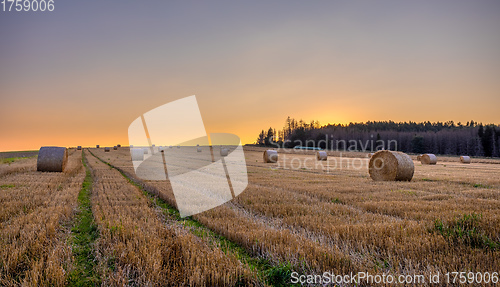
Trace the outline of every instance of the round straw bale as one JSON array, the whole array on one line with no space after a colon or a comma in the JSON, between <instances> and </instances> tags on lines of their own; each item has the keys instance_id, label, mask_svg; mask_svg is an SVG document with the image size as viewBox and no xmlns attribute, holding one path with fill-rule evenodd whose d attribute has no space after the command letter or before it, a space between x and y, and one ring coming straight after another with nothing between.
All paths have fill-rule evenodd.
<instances>
[{"instance_id":1,"label":"round straw bale","mask_svg":"<svg viewBox=\"0 0 500 287\"><path fill-rule=\"evenodd\" d=\"M422 164L429 165L435 165L437 162L437 157L433 154L424 154L420 156L420 161Z\"/></svg>"},{"instance_id":2,"label":"round straw bale","mask_svg":"<svg viewBox=\"0 0 500 287\"><path fill-rule=\"evenodd\" d=\"M409 156L406 153L385 150L375 153L371 158L369 164L369 173L371 178L376 181L411 181L414 173L414 166L413 162Z\"/></svg>"},{"instance_id":3,"label":"round straw bale","mask_svg":"<svg viewBox=\"0 0 500 287\"><path fill-rule=\"evenodd\" d=\"M117 147L120 148L121 146L121 144L117 144Z\"/></svg>"},{"instance_id":4,"label":"round straw bale","mask_svg":"<svg viewBox=\"0 0 500 287\"><path fill-rule=\"evenodd\" d=\"M177 148L180 148L180 145L178 145Z\"/></svg>"},{"instance_id":5,"label":"round straw bale","mask_svg":"<svg viewBox=\"0 0 500 287\"><path fill-rule=\"evenodd\" d=\"M143 149L139 148L132 148L131 151L131 155L132 161L143 161L144 159L144 153Z\"/></svg>"},{"instance_id":6,"label":"round straw bale","mask_svg":"<svg viewBox=\"0 0 500 287\"><path fill-rule=\"evenodd\" d=\"M201 147L197 147L197 152L202 152L202 148Z\"/></svg>"},{"instance_id":7,"label":"round straw bale","mask_svg":"<svg viewBox=\"0 0 500 287\"><path fill-rule=\"evenodd\" d=\"M104 150L106 152L110 152L110 148L109 147L105 147Z\"/></svg>"},{"instance_id":8,"label":"round straw bale","mask_svg":"<svg viewBox=\"0 0 500 287\"><path fill-rule=\"evenodd\" d=\"M319 161L326 161L327 159L327 155L326 151L318 151L316 154L316 159Z\"/></svg>"},{"instance_id":9,"label":"round straw bale","mask_svg":"<svg viewBox=\"0 0 500 287\"><path fill-rule=\"evenodd\" d=\"M466 164L470 164L471 162L471 158L468 156L461 156L460 158L460 162Z\"/></svg>"},{"instance_id":10,"label":"round straw bale","mask_svg":"<svg viewBox=\"0 0 500 287\"><path fill-rule=\"evenodd\" d=\"M221 148L220 151L220 155L223 156L227 156L228 154L228 149L226 148Z\"/></svg>"},{"instance_id":11,"label":"round straw bale","mask_svg":"<svg viewBox=\"0 0 500 287\"><path fill-rule=\"evenodd\" d=\"M96 148L100 148L100 146L98 145L96 145Z\"/></svg>"},{"instance_id":12,"label":"round straw bale","mask_svg":"<svg viewBox=\"0 0 500 287\"><path fill-rule=\"evenodd\" d=\"M115 146L114 145L113 150L117 150L118 148L119 147Z\"/></svg>"},{"instance_id":13,"label":"round straw bale","mask_svg":"<svg viewBox=\"0 0 500 287\"><path fill-rule=\"evenodd\" d=\"M149 154L149 148L143 148L143 154Z\"/></svg>"},{"instance_id":14,"label":"round straw bale","mask_svg":"<svg viewBox=\"0 0 500 287\"><path fill-rule=\"evenodd\" d=\"M77 146L77 150L82 150L82 146Z\"/></svg>"},{"instance_id":15,"label":"round straw bale","mask_svg":"<svg viewBox=\"0 0 500 287\"><path fill-rule=\"evenodd\" d=\"M68 158L67 149L64 147L41 147L38 154L37 165L37 171L54 172L60 172L64 171L67 163Z\"/></svg>"},{"instance_id":16,"label":"round straw bale","mask_svg":"<svg viewBox=\"0 0 500 287\"><path fill-rule=\"evenodd\" d=\"M277 151L273 150L266 150L265 152L264 150L263 158L265 163L276 163L278 160L278 155Z\"/></svg>"},{"instance_id":17,"label":"round straw bale","mask_svg":"<svg viewBox=\"0 0 500 287\"><path fill-rule=\"evenodd\" d=\"M422 155L418 155L417 157L417 161L421 161Z\"/></svg>"}]
</instances>

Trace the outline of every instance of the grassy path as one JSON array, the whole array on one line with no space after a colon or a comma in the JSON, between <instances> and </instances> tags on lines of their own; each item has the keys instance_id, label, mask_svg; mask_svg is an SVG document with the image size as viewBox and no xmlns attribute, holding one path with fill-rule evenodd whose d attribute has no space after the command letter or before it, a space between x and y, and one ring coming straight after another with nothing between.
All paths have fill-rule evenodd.
<instances>
[{"instance_id":1,"label":"grassy path","mask_svg":"<svg viewBox=\"0 0 500 287\"><path fill-rule=\"evenodd\" d=\"M95 265L93 253L92 252L94 243L98 236L98 230L93 218L90 198L92 189L93 178L89 166L87 165L84 153L82 151L82 162L86 170L86 174L80 191L78 197L78 212L75 218L75 223L72 229L72 236L71 240L73 244L74 264L75 269L69 274L68 285L75 286L96 286L100 285L100 280L94 269Z\"/></svg>"}]
</instances>

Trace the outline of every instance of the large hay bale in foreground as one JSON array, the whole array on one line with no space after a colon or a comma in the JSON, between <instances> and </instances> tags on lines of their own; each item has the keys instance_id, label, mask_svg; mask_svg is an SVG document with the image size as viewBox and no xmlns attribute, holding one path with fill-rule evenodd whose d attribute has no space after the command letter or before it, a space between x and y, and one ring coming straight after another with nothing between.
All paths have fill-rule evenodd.
<instances>
[{"instance_id":1,"label":"large hay bale in foreground","mask_svg":"<svg viewBox=\"0 0 500 287\"><path fill-rule=\"evenodd\" d=\"M278 155L277 151L273 150L266 150L263 155L263 159L265 163L276 163L278 160Z\"/></svg>"},{"instance_id":2,"label":"large hay bale in foreground","mask_svg":"<svg viewBox=\"0 0 500 287\"><path fill-rule=\"evenodd\" d=\"M471 158L468 156L460 156L460 162L466 164L470 164L471 162Z\"/></svg>"},{"instance_id":3,"label":"large hay bale in foreground","mask_svg":"<svg viewBox=\"0 0 500 287\"><path fill-rule=\"evenodd\" d=\"M435 165L437 162L437 157L433 154L424 154L420 156L420 161L422 164L429 165Z\"/></svg>"},{"instance_id":4,"label":"large hay bale in foreground","mask_svg":"<svg viewBox=\"0 0 500 287\"><path fill-rule=\"evenodd\" d=\"M414 165L412 159L406 153L385 150L375 153L371 158L369 164L369 173L371 178L376 181L411 181L414 173Z\"/></svg>"},{"instance_id":5,"label":"large hay bale in foreground","mask_svg":"<svg viewBox=\"0 0 500 287\"><path fill-rule=\"evenodd\" d=\"M68 155L66 147L56 147L50 146L52 147L41 147L38 154L37 165L37 171L50 172L61 172L65 169L68 159Z\"/></svg>"},{"instance_id":6,"label":"large hay bale in foreground","mask_svg":"<svg viewBox=\"0 0 500 287\"><path fill-rule=\"evenodd\" d=\"M104 152L110 152L110 147L105 147L104 150Z\"/></svg>"},{"instance_id":7,"label":"large hay bale in foreground","mask_svg":"<svg viewBox=\"0 0 500 287\"><path fill-rule=\"evenodd\" d=\"M77 150L82 150L82 146L77 146Z\"/></svg>"},{"instance_id":8,"label":"large hay bale in foreground","mask_svg":"<svg viewBox=\"0 0 500 287\"><path fill-rule=\"evenodd\" d=\"M318 151L316 154L316 159L319 161L326 161L327 159L327 153L324 151Z\"/></svg>"},{"instance_id":9,"label":"large hay bale in foreground","mask_svg":"<svg viewBox=\"0 0 500 287\"><path fill-rule=\"evenodd\" d=\"M144 153L143 149L139 148L133 148L130 150L131 156L132 161L143 161L144 159Z\"/></svg>"}]
</instances>

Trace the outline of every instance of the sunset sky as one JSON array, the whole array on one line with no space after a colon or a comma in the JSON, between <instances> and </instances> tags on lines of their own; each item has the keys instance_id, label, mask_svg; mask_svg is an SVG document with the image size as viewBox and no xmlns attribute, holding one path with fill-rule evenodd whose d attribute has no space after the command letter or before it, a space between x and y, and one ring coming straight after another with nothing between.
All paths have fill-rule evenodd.
<instances>
[{"instance_id":1,"label":"sunset sky","mask_svg":"<svg viewBox=\"0 0 500 287\"><path fill-rule=\"evenodd\" d=\"M128 126L141 114L173 100L196 95L206 130L210 133L224 132L238 135L244 143L253 143L261 129L282 127L287 116L307 120L319 120L321 124L358 122L372 120L415 121L440 121L500 123L500 0L463 1L459 0L437 1L185 1L56 1L54 12L0 12L0 151L36 149L43 145L76 146L128 144Z\"/></svg>"}]
</instances>

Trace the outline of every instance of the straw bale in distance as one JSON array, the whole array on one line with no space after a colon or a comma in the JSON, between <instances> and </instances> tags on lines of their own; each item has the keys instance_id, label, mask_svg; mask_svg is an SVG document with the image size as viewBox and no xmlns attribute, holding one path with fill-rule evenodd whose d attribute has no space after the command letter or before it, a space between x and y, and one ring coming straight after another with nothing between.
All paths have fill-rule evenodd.
<instances>
[{"instance_id":1,"label":"straw bale in distance","mask_svg":"<svg viewBox=\"0 0 500 287\"><path fill-rule=\"evenodd\" d=\"M278 160L278 155L277 151L273 150L265 150L263 154L263 159L265 163L276 163Z\"/></svg>"},{"instance_id":2,"label":"straw bale in distance","mask_svg":"<svg viewBox=\"0 0 500 287\"><path fill-rule=\"evenodd\" d=\"M466 164L470 164L471 162L471 158L468 156L461 156L460 158L460 162Z\"/></svg>"},{"instance_id":3,"label":"straw bale in distance","mask_svg":"<svg viewBox=\"0 0 500 287\"><path fill-rule=\"evenodd\" d=\"M326 151L318 151L316 154L316 159L319 161L326 161L327 159L327 155Z\"/></svg>"},{"instance_id":4,"label":"straw bale in distance","mask_svg":"<svg viewBox=\"0 0 500 287\"><path fill-rule=\"evenodd\" d=\"M144 159L144 153L143 149L139 148L132 148L130 152L131 152L131 155L132 161L143 161Z\"/></svg>"},{"instance_id":5,"label":"straw bale in distance","mask_svg":"<svg viewBox=\"0 0 500 287\"><path fill-rule=\"evenodd\" d=\"M220 148L220 155L223 156L227 156L228 154L228 149L226 148Z\"/></svg>"},{"instance_id":6,"label":"straw bale in distance","mask_svg":"<svg viewBox=\"0 0 500 287\"><path fill-rule=\"evenodd\" d=\"M420 156L420 161L422 164L429 165L435 165L437 162L437 157L433 154L424 154Z\"/></svg>"}]
</instances>

